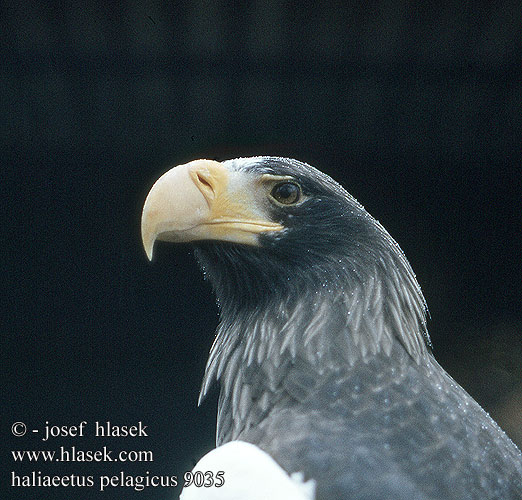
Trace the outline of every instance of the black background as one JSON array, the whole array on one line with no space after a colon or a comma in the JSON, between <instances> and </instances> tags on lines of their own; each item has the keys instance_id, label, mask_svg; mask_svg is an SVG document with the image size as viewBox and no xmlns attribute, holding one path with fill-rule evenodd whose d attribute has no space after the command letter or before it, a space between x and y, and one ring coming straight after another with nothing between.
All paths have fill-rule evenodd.
<instances>
[{"instance_id":1,"label":"black background","mask_svg":"<svg viewBox=\"0 0 522 500\"><path fill-rule=\"evenodd\" d=\"M140 493L119 486L101 494L96 488L9 488L11 470L21 475L40 470L43 475L83 474L180 475L213 445L215 418L215 398L197 409L197 395L217 319L215 300L193 261L190 248L158 244L153 264L148 262L140 243L139 224L141 207L152 182L170 166L202 157L221 159L258 154L285 155L309 162L341 182L381 222L404 249L425 292L432 318L429 324L437 358L460 383L486 407L518 444L522 443L521 241L522 11L518 2L449 2L443 7L404 1L301 3L279 1L233 2L196 0L191 2L41 2L5 3L2 10L2 102L0 112L3 161L3 253L5 325L2 333L5 458L2 483L8 487L4 498L72 498L164 499L176 497L179 489L150 488ZM153 463L51 464L13 463L10 449L53 449L61 447L153 450ZM72 425L89 421L85 438L59 438L45 444L32 432L21 438L11 436L10 425L17 420L42 431L44 424ZM92 437L95 420L128 426L143 421L150 437L126 439Z\"/></svg>"}]
</instances>

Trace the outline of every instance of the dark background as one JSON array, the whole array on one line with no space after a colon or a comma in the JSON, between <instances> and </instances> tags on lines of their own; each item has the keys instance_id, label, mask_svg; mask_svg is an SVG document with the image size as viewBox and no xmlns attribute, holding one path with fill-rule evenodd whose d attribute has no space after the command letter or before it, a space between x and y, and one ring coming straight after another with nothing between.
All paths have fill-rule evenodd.
<instances>
[{"instance_id":1,"label":"dark background","mask_svg":"<svg viewBox=\"0 0 522 500\"><path fill-rule=\"evenodd\" d=\"M522 13L519 2L449 2L443 7L404 1L350 2L220 1L195 0L190 2L41 2L5 3L2 14L1 122L4 301L7 324L2 333L5 459L2 484L9 485L12 470L21 475L40 470L43 475L83 474L180 475L213 445L216 399L197 409L198 390L217 320L214 298L195 265L189 248L158 244L153 264L147 261L140 242L139 225L142 203L153 181L172 165L203 157L219 159L258 154L284 155L307 161L337 179L378 218L404 249L425 292L432 316L429 326L438 360L501 424L515 441L522 445L521 237ZM153 463L51 464L13 463L10 449L53 449L63 447L153 450ZM178 495L178 489L150 488L140 493L120 486L101 494L96 488L8 488L3 498L71 498L166 499ZM59 438L45 444L31 431L24 438L12 438L9 427L17 420L42 430L43 424L72 425L88 420L87 438ZM148 426L149 438L111 439L92 437L94 420L129 426L141 421Z\"/></svg>"}]
</instances>

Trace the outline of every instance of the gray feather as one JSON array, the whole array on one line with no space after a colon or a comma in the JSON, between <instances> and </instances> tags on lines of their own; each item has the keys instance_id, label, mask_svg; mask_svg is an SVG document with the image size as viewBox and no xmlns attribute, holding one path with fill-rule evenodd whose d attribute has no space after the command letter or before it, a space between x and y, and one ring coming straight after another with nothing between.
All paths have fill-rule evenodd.
<instances>
[{"instance_id":1,"label":"gray feather","mask_svg":"<svg viewBox=\"0 0 522 500\"><path fill-rule=\"evenodd\" d=\"M317 481L317 500L351 499L436 500L522 499L522 457L519 450L470 396L448 376L431 355L426 323L427 307L414 273L397 243L342 187L320 172L295 160L262 157L229 161L230 169L289 175L316 184L323 194L316 198L324 204L329 198L335 219L320 221L333 229L319 243L332 240L332 249L314 246L316 242L303 236L306 245L298 268L293 260L274 260L275 252L221 246L214 251L226 262L216 266L200 248L197 256L213 283L221 305L221 320L208 361L200 398L205 395L214 381L222 387L218 407L217 444L240 438L258 445L290 473L299 472ZM257 288L267 281L286 265L295 268L294 278L279 282L280 287ZM352 240L343 241L335 224L347 221L361 232L351 232ZM248 291L257 302L238 305ZM285 229L272 243L274 247L291 233Z\"/></svg>"}]
</instances>

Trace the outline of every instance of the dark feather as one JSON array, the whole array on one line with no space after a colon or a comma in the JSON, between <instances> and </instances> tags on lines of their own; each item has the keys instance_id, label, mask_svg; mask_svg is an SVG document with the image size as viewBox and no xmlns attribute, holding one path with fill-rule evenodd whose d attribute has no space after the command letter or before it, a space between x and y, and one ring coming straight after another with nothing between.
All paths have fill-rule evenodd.
<instances>
[{"instance_id":1,"label":"dark feather","mask_svg":"<svg viewBox=\"0 0 522 500\"><path fill-rule=\"evenodd\" d=\"M317 499L522 499L522 458L516 447L480 407L444 371L432 357L426 325L426 305L414 273L397 243L342 187L316 169L294 160L263 157L226 162L229 168L292 176L299 182L307 198L302 205L284 210L273 209L272 218L285 226L283 233L264 235L260 248L221 243L205 243L198 246L197 257L214 287L221 310L221 320L210 355L200 397L203 398L215 380L221 388L218 412L218 444L237 439L253 442L272 455L289 472L303 471L306 477L317 479Z\"/></svg>"}]
</instances>

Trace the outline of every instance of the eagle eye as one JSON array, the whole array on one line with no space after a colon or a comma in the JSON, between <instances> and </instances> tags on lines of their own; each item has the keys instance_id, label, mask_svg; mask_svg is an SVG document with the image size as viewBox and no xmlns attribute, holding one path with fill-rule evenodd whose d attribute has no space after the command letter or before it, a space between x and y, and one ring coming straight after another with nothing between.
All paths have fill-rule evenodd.
<instances>
[{"instance_id":1,"label":"eagle eye","mask_svg":"<svg viewBox=\"0 0 522 500\"><path fill-rule=\"evenodd\" d=\"M271 195L277 202L285 205L289 205L297 203L301 197L301 190L299 185L295 183L291 182L282 182L277 184L272 188Z\"/></svg>"}]
</instances>

